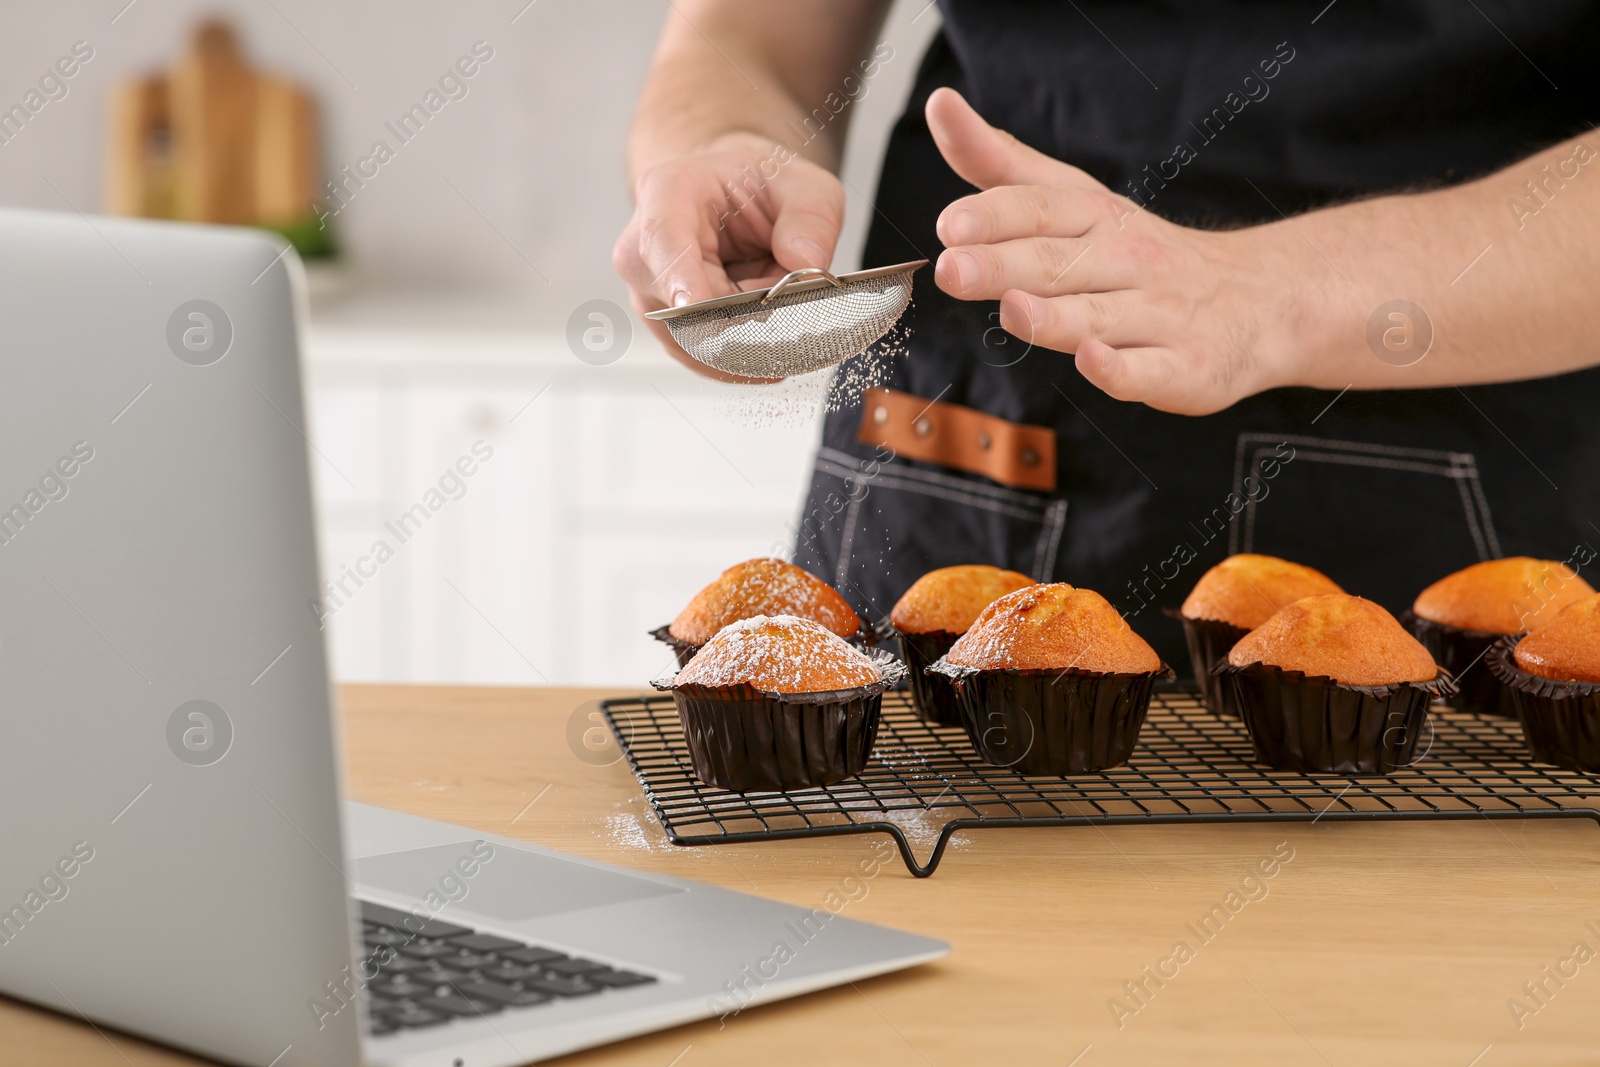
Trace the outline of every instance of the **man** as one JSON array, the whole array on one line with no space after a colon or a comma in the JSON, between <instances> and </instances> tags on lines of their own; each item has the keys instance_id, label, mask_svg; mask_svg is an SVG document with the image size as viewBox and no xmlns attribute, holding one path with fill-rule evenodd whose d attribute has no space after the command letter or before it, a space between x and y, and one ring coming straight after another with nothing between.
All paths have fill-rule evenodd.
<instances>
[{"instance_id":1,"label":"man","mask_svg":"<svg viewBox=\"0 0 1600 1067\"><path fill-rule=\"evenodd\" d=\"M1176 604L1204 569L1231 551L1269 552L1321 568L1346 588L1400 610L1432 579L1478 559L1521 553L1586 562L1600 542L1600 370L1600 133L1600 68L1588 54L1600 34L1600 3L1554 0L1514 12L1450 0L1266 0L1251 4L940 0L945 26L923 60L911 102L890 140L863 262L870 267L936 255L933 277L918 276L908 357L894 360L888 390L828 418L795 556L877 617L927 568L987 561L1104 592L1171 663L1181 657L1178 631L1158 610ZM642 311L720 296L832 258L845 200L834 171L848 114L825 106L871 72L886 2L679 0L667 22L630 143L638 208L613 257Z\"/></svg>"}]
</instances>

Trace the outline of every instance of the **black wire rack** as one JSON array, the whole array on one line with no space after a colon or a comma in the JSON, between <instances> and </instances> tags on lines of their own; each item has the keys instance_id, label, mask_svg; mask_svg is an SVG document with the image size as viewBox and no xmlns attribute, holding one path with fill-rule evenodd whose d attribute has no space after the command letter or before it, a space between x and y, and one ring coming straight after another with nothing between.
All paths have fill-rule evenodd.
<instances>
[{"instance_id":1,"label":"black wire rack","mask_svg":"<svg viewBox=\"0 0 1600 1067\"><path fill-rule=\"evenodd\" d=\"M1434 709L1412 766L1383 777L1316 776L1275 771L1253 762L1251 746L1241 722L1206 711L1191 688L1158 690L1129 764L1106 772L1057 778L1027 777L983 763L959 728L931 726L916 716L904 691L887 692L873 755L863 774L832 786L784 792L737 793L705 785L694 775L671 695L608 700L601 709L669 839L677 845L703 845L870 833L889 834L912 874L926 878L937 868L954 832L982 828L1203 822L1588 817L1600 822L1600 779L1531 763L1517 721ZM926 861L919 861L895 813L931 819L939 835Z\"/></svg>"}]
</instances>

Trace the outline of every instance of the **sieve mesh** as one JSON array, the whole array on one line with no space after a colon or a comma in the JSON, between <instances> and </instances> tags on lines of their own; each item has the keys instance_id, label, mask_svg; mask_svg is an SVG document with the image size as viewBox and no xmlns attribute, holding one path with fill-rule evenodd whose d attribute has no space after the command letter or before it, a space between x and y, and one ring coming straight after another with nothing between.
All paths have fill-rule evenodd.
<instances>
[{"instance_id":1,"label":"sieve mesh","mask_svg":"<svg viewBox=\"0 0 1600 1067\"><path fill-rule=\"evenodd\" d=\"M859 353L883 336L898 320L910 301L913 272L920 262L835 277L819 271L807 273L821 277L821 286L811 282L805 289L786 286L796 272L769 290L731 301L727 298L651 314L664 320L674 340L695 359L721 372L756 378L788 378L832 366Z\"/></svg>"}]
</instances>

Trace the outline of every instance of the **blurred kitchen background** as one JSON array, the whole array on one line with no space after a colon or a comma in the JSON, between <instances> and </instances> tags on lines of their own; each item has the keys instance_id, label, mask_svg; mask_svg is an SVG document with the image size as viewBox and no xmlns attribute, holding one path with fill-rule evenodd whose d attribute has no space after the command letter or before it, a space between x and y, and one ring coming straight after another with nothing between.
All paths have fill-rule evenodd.
<instances>
[{"instance_id":1,"label":"blurred kitchen background","mask_svg":"<svg viewBox=\"0 0 1600 1067\"><path fill-rule=\"evenodd\" d=\"M1 18L0 205L69 212L193 213L273 223L307 252L312 302L307 352L310 425L325 577L373 572L329 599L328 626L339 680L638 685L669 665L666 651L646 636L727 564L758 554L788 555L827 383L822 380L755 389L707 383L667 358L639 322L611 324L587 317L591 300L629 306L609 253L631 210L623 163L625 133L663 19L684 17L659 0L484 0L443 4L409 0L254 0L205 4L170 0L57 0L49 4L9 4ZM901 0L883 33L894 55L849 107L848 222L834 271L856 269L883 143L939 18L928 0ZM374 542L481 440L493 457L385 563L363 562ZM322 230L303 201L308 185L336 214ZM370 176L345 181L342 207L323 186L346 166ZM260 145L254 168L239 163L240 144ZM420 103L428 118L398 125Z\"/></svg>"}]
</instances>

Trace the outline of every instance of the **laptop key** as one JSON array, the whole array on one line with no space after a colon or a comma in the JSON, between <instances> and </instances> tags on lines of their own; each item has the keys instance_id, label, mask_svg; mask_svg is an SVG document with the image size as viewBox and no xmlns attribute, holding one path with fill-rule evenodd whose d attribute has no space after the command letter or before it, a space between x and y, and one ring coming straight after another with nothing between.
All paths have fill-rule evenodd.
<instances>
[{"instance_id":1,"label":"laptop key","mask_svg":"<svg viewBox=\"0 0 1600 1067\"><path fill-rule=\"evenodd\" d=\"M517 989L494 982L484 981L460 982L455 985L457 992L471 1000L484 1000L495 1001L509 1007L523 1007L547 1003L553 999L550 995L530 990Z\"/></svg>"},{"instance_id":2,"label":"laptop key","mask_svg":"<svg viewBox=\"0 0 1600 1067\"><path fill-rule=\"evenodd\" d=\"M464 997L456 993L444 995L438 995L417 999L417 1005L427 1011L438 1012L453 1016L474 1017L481 1014L486 1015L502 1010L503 1005L492 1001Z\"/></svg>"},{"instance_id":3,"label":"laptop key","mask_svg":"<svg viewBox=\"0 0 1600 1067\"><path fill-rule=\"evenodd\" d=\"M515 963L530 965L535 964L545 964L552 961L567 959L566 954L535 946L527 946L520 948L501 951L495 953L502 959L509 960Z\"/></svg>"},{"instance_id":4,"label":"laptop key","mask_svg":"<svg viewBox=\"0 0 1600 1067\"><path fill-rule=\"evenodd\" d=\"M479 973L487 978L502 982L515 982L530 977L534 977L542 973L541 969L535 966L525 966L513 963L509 961L501 960L489 966L479 969Z\"/></svg>"},{"instance_id":5,"label":"laptop key","mask_svg":"<svg viewBox=\"0 0 1600 1067\"><path fill-rule=\"evenodd\" d=\"M425 959L415 959L400 955L396 955L391 959L379 965L380 973L386 975L395 975L437 969L437 964L435 960Z\"/></svg>"},{"instance_id":6,"label":"laptop key","mask_svg":"<svg viewBox=\"0 0 1600 1067\"><path fill-rule=\"evenodd\" d=\"M397 1027L412 1028L421 1028L442 1024L450 1018L447 1014L428 1010L412 1005L378 1008L373 1014L374 1020L383 1020Z\"/></svg>"},{"instance_id":7,"label":"laptop key","mask_svg":"<svg viewBox=\"0 0 1600 1067\"><path fill-rule=\"evenodd\" d=\"M602 987L579 978L573 978L549 976L541 976L523 979L520 984L526 989L561 997L581 996L600 992Z\"/></svg>"},{"instance_id":8,"label":"laptop key","mask_svg":"<svg viewBox=\"0 0 1600 1067\"><path fill-rule=\"evenodd\" d=\"M382 1036L396 1032L401 1027L380 1016L369 1016L368 1023L368 1032L373 1036Z\"/></svg>"},{"instance_id":9,"label":"laptop key","mask_svg":"<svg viewBox=\"0 0 1600 1067\"><path fill-rule=\"evenodd\" d=\"M466 935L474 932L469 928L417 915L398 909L359 900L362 919L366 922L420 937L443 938Z\"/></svg>"},{"instance_id":10,"label":"laptop key","mask_svg":"<svg viewBox=\"0 0 1600 1067\"><path fill-rule=\"evenodd\" d=\"M603 971L584 973L583 980L609 988L621 988L655 982L655 977L619 969L608 969Z\"/></svg>"},{"instance_id":11,"label":"laptop key","mask_svg":"<svg viewBox=\"0 0 1600 1067\"><path fill-rule=\"evenodd\" d=\"M425 960L448 957L457 955L457 951L450 941L420 940L410 944L400 946L395 950L400 954L414 959Z\"/></svg>"},{"instance_id":12,"label":"laptop key","mask_svg":"<svg viewBox=\"0 0 1600 1067\"><path fill-rule=\"evenodd\" d=\"M493 965L496 961L496 957L487 953L475 952L460 952L452 956L440 957L441 961L448 966L458 970L474 970ZM455 944L454 940L449 944Z\"/></svg>"},{"instance_id":13,"label":"laptop key","mask_svg":"<svg viewBox=\"0 0 1600 1067\"><path fill-rule=\"evenodd\" d=\"M367 924L363 930L363 940L368 946L375 947L387 945L394 946L407 943L412 938L409 934L391 928Z\"/></svg>"},{"instance_id":14,"label":"laptop key","mask_svg":"<svg viewBox=\"0 0 1600 1067\"><path fill-rule=\"evenodd\" d=\"M452 939L452 943L475 952L496 952L507 949L520 949L525 947L525 943L489 934L476 933Z\"/></svg>"},{"instance_id":15,"label":"laptop key","mask_svg":"<svg viewBox=\"0 0 1600 1067\"><path fill-rule=\"evenodd\" d=\"M606 965L593 961L576 958L558 960L543 964L544 970L561 975L580 975L595 971L607 970Z\"/></svg>"}]
</instances>

